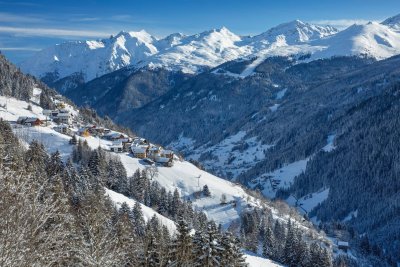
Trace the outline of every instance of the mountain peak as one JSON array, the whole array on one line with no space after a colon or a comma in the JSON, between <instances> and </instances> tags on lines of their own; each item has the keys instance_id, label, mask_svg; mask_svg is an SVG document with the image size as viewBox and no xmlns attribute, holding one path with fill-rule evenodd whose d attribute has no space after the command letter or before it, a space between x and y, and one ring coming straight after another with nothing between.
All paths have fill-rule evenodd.
<instances>
[{"instance_id":1,"label":"mountain peak","mask_svg":"<svg viewBox=\"0 0 400 267\"><path fill-rule=\"evenodd\" d=\"M380 24L382 24L392 28L396 30L400 31L400 14L399 14L397 15L396 15L387 19Z\"/></svg>"},{"instance_id":2,"label":"mountain peak","mask_svg":"<svg viewBox=\"0 0 400 267\"><path fill-rule=\"evenodd\" d=\"M303 43L308 41L318 39L334 34L339 31L333 27L329 26L320 26L307 23L297 19L292 21L280 24L259 35L255 37L256 40L263 41L267 41L271 43L275 42L279 40L285 39L287 44L290 45L299 43Z\"/></svg>"}]
</instances>

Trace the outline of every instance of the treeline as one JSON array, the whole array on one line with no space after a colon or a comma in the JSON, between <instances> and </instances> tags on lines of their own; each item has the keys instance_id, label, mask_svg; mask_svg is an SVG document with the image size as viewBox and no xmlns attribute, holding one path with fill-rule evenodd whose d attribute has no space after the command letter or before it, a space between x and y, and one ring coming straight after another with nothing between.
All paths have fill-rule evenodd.
<instances>
[{"instance_id":1,"label":"treeline","mask_svg":"<svg viewBox=\"0 0 400 267\"><path fill-rule=\"evenodd\" d=\"M179 266L245 266L244 260L240 251L240 244L237 239L228 233L219 232L215 223L206 222L203 231L200 230L193 236L189 225L178 212L179 221L176 234L171 232L154 216L146 223L139 202L131 209L124 203L119 210L105 194L102 180L93 175L92 171L98 171L93 163L96 156L89 157L87 166L74 164L70 160L66 165L61 161L60 154L56 152L49 156L42 145L34 140L26 151L20 146L8 123L0 120L0 192L2 197L0 201L0 227L2 231L0 238L0 266L7 266Z\"/></svg>"}]
</instances>

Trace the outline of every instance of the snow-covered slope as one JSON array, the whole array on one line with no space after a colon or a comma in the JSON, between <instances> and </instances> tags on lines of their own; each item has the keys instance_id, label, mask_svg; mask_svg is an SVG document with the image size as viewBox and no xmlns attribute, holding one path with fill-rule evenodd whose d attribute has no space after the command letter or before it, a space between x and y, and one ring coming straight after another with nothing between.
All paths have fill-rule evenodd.
<instances>
[{"instance_id":1,"label":"snow-covered slope","mask_svg":"<svg viewBox=\"0 0 400 267\"><path fill-rule=\"evenodd\" d=\"M346 29L332 36L311 42L311 45L324 47L324 49L313 54L311 57L315 59L320 58L325 58L337 55L343 55L347 56L354 55L359 55L371 57L378 59L378 60L387 58L396 55L400 53L400 33L396 32L391 28L385 25L374 22L369 22L368 24L362 25L353 25Z\"/></svg>"}]
</instances>

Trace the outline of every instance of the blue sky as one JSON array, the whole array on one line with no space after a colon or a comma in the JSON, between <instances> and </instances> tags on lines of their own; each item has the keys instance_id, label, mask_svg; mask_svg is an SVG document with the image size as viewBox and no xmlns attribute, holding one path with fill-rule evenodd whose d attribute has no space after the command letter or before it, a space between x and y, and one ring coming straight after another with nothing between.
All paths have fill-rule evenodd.
<instances>
[{"instance_id":1,"label":"blue sky","mask_svg":"<svg viewBox=\"0 0 400 267\"><path fill-rule=\"evenodd\" d=\"M209 29L225 26L235 33L245 35L257 34L281 23L296 19L319 24L329 24L342 28L357 22L361 23L372 20L380 21L386 18L400 13L400 0L394 0L379 1L373 0L311 0L307 1L297 0L281 0L277 1L263 0L133 0L79 0L60 1L56 0L13 0L0 0L0 51L14 62L18 62L29 56L36 51L48 46L68 40L96 39L115 34L122 30L139 30L143 29L158 37L162 37L170 33L177 32L188 34L196 33Z\"/></svg>"}]
</instances>

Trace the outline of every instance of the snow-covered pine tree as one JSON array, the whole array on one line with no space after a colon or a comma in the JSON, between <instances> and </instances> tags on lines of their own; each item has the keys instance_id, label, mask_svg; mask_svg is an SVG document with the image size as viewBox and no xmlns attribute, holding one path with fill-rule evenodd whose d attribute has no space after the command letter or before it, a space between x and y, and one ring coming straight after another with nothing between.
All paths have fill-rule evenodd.
<instances>
[{"instance_id":1,"label":"snow-covered pine tree","mask_svg":"<svg viewBox=\"0 0 400 267\"><path fill-rule=\"evenodd\" d=\"M35 140L33 140L30 145L29 148L25 154L25 161L27 169L27 171L30 171L38 173L42 173L45 171L46 165L48 161L48 156L45 150L44 146Z\"/></svg>"},{"instance_id":2,"label":"snow-covered pine tree","mask_svg":"<svg viewBox=\"0 0 400 267\"><path fill-rule=\"evenodd\" d=\"M274 254L272 259L276 261L283 261L283 255L286 237L286 232L285 228L282 223L278 220L276 220L275 223L273 233L274 231L275 243L276 253Z\"/></svg>"},{"instance_id":3,"label":"snow-covered pine tree","mask_svg":"<svg viewBox=\"0 0 400 267\"><path fill-rule=\"evenodd\" d=\"M98 151L99 150L93 150L91 153L88 164L89 169L94 177L99 177L101 173L100 166L100 157Z\"/></svg>"},{"instance_id":4,"label":"snow-covered pine tree","mask_svg":"<svg viewBox=\"0 0 400 267\"><path fill-rule=\"evenodd\" d=\"M180 196L178 190L175 188L173 195L172 202L170 206L170 211L169 211L172 218L177 218L181 204Z\"/></svg>"},{"instance_id":5,"label":"snow-covered pine tree","mask_svg":"<svg viewBox=\"0 0 400 267\"><path fill-rule=\"evenodd\" d=\"M46 171L48 176L52 177L53 176L59 174L64 170L64 166L61 159L61 156L58 150L57 151L52 154L51 154L49 162L47 162Z\"/></svg>"},{"instance_id":6,"label":"snow-covered pine tree","mask_svg":"<svg viewBox=\"0 0 400 267\"><path fill-rule=\"evenodd\" d=\"M129 190L128 188L129 193L133 198L142 203L146 202L145 201L145 192L147 191L148 187L148 180L146 175L145 172L141 172L138 168L133 175L129 180Z\"/></svg>"},{"instance_id":7,"label":"snow-covered pine tree","mask_svg":"<svg viewBox=\"0 0 400 267\"><path fill-rule=\"evenodd\" d=\"M146 226L145 240L143 256L141 261L143 266L152 267L158 267L163 260L161 259L160 242L162 235L162 230L161 225L155 213L148 222Z\"/></svg>"},{"instance_id":8,"label":"snow-covered pine tree","mask_svg":"<svg viewBox=\"0 0 400 267\"><path fill-rule=\"evenodd\" d=\"M171 253L171 259L170 257L171 266L190 266L193 261L192 254L192 247L193 243L189 228L186 220L181 217L179 217L177 224L177 232L175 240L172 242Z\"/></svg>"},{"instance_id":9,"label":"snow-covered pine tree","mask_svg":"<svg viewBox=\"0 0 400 267\"><path fill-rule=\"evenodd\" d=\"M132 218L135 224L136 234L139 236L144 236L145 232L145 229L146 225L143 216L143 212L140 203L136 201L134 206L132 209Z\"/></svg>"},{"instance_id":10,"label":"snow-covered pine tree","mask_svg":"<svg viewBox=\"0 0 400 267\"><path fill-rule=\"evenodd\" d=\"M241 251L240 241L232 234L229 232L225 232L221 239L221 248L223 249L221 252L221 259L220 264L221 266L242 267L247 266L245 260Z\"/></svg>"},{"instance_id":11,"label":"snow-covered pine tree","mask_svg":"<svg viewBox=\"0 0 400 267\"><path fill-rule=\"evenodd\" d=\"M131 216L131 212L129 206L124 201L121 206L118 212L117 220L115 228L116 232L117 240L118 251L120 251L119 256L116 260L116 264L120 266L134 266L137 262L140 251L140 247L143 246L141 239L137 238L135 228L132 221Z\"/></svg>"},{"instance_id":12,"label":"snow-covered pine tree","mask_svg":"<svg viewBox=\"0 0 400 267\"><path fill-rule=\"evenodd\" d=\"M274 254L275 254L276 249L275 248L275 242L272 230L269 225L267 225L264 232L263 243L263 255L264 257L272 259Z\"/></svg>"},{"instance_id":13,"label":"snow-covered pine tree","mask_svg":"<svg viewBox=\"0 0 400 267\"><path fill-rule=\"evenodd\" d=\"M220 244L220 237L218 233L217 228L214 222L210 222L208 225L207 234L206 232L205 237L203 245L201 250L202 252L202 256L201 254L199 258L197 258L196 263L201 264L200 266L212 267L215 266L221 266L221 254L223 253L223 249Z\"/></svg>"},{"instance_id":14,"label":"snow-covered pine tree","mask_svg":"<svg viewBox=\"0 0 400 267\"><path fill-rule=\"evenodd\" d=\"M293 267L297 266L296 257L296 246L298 241L295 232L294 226L290 219L289 220L287 224L287 232L284 249L283 257L284 263L288 265L289 267Z\"/></svg>"},{"instance_id":15,"label":"snow-covered pine tree","mask_svg":"<svg viewBox=\"0 0 400 267\"><path fill-rule=\"evenodd\" d=\"M163 215L166 215L168 211L168 201L166 189L163 186L160 190L159 202L158 207L158 212Z\"/></svg>"}]
</instances>

